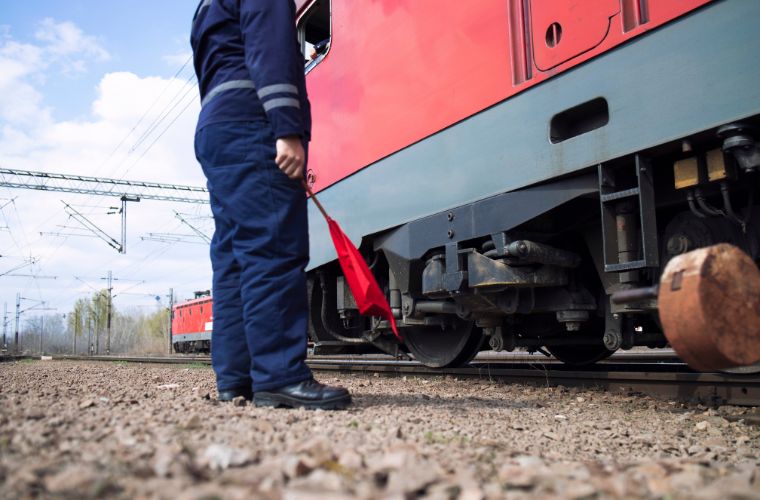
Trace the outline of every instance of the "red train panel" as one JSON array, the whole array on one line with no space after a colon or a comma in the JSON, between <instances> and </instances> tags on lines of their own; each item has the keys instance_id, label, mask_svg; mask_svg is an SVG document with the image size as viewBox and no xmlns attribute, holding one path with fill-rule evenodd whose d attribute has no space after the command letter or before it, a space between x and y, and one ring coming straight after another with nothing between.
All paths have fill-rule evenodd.
<instances>
[{"instance_id":1,"label":"red train panel","mask_svg":"<svg viewBox=\"0 0 760 500\"><path fill-rule=\"evenodd\" d=\"M172 334L173 338L179 338L180 336L196 334L210 334L212 330L212 301L211 297L202 297L173 306L172 325Z\"/></svg>"},{"instance_id":2,"label":"red train panel","mask_svg":"<svg viewBox=\"0 0 760 500\"><path fill-rule=\"evenodd\" d=\"M307 79L315 124L310 155L316 190L320 190L389 155L547 79L711 1L704 0L473 0L468 2L432 0L388 0L368 2L352 0L332 0L332 44L326 58L310 72ZM312 2L299 0L298 7L304 13Z\"/></svg>"}]
</instances>

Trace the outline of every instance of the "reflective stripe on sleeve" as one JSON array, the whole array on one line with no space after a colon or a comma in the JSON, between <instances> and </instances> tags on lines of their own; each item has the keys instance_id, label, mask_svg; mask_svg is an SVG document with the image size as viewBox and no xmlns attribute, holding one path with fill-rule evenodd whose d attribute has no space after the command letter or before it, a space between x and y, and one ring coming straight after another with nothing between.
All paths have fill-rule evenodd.
<instances>
[{"instance_id":1,"label":"reflective stripe on sleeve","mask_svg":"<svg viewBox=\"0 0 760 500\"><path fill-rule=\"evenodd\" d=\"M258 95L260 99L262 99L270 95L280 93L288 93L298 95L299 93L298 89L295 85L289 84L274 84L263 87L258 91Z\"/></svg>"},{"instance_id":2,"label":"reflective stripe on sleeve","mask_svg":"<svg viewBox=\"0 0 760 500\"><path fill-rule=\"evenodd\" d=\"M232 80L218 85L208 92L201 102L202 107L206 105L219 94L225 91L236 89L256 89L252 80Z\"/></svg>"},{"instance_id":3,"label":"reflective stripe on sleeve","mask_svg":"<svg viewBox=\"0 0 760 500\"><path fill-rule=\"evenodd\" d=\"M265 111L269 111L276 108L283 107L292 107L300 109L300 103L298 99L292 98L276 98L263 103L263 107Z\"/></svg>"}]
</instances>

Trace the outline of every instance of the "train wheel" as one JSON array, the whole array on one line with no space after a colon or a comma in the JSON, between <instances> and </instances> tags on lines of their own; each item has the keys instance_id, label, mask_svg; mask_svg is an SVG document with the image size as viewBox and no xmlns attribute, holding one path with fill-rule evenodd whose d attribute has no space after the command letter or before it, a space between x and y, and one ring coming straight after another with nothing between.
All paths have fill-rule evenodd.
<instances>
[{"instance_id":1,"label":"train wheel","mask_svg":"<svg viewBox=\"0 0 760 500\"><path fill-rule=\"evenodd\" d=\"M475 327L472 322L457 321L454 326L443 329L436 327L418 327L404 328L403 333L404 341L416 360L431 368L441 368L461 366L472 360L479 351L484 338L481 329Z\"/></svg>"},{"instance_id":2,"label":"train wheel","mask_svg":"<svg viewBox=\"0 0 760 500\"><path fill-rule=\"evenodd\" d=\"M724 373L735 375L756 375L760 374L760 363L756 363L754 364L742 367L730 368L719 370L719 372Z\"/></svg>"},{"instance_id":3,"label":"train wheel","mask_svg":"<svg viewBox=\"0 0 760 500\"><path fill-rule=\"evenodd\" d=\"M590 365L607 358L613 353L602 345L596 346L584 345L586 346L561 346L547 347L547 350L556 358L563 363L574 366L585 366Z\"/></svg>"},{"instance_id":4,"label":"train wheel","mask_svg":"<svg viewBox=\"0 0 760 500\"><path fill-rule=\"evenodd\" d=\"M577 332L578 335L599 335L599 345L565 345L545 346L546 350L558 360L568 365L575 366L587 366L607 358L613 353L602 344L602 338L604 331L604 319L595 317L585 325L582 332ZM557 324L553 317L545 315L533 315L528 317L522 325L525 330L544 338L548 340L552 338L568 338L570 334L562 326Z\"/></svg>"}]
</instances>

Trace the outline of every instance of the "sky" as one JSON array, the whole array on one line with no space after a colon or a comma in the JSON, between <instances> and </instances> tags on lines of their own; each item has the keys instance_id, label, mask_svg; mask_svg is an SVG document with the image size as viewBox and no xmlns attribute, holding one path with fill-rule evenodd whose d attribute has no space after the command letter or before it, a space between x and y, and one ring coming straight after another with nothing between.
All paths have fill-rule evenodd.
<instances>
[{"instance_id":1,"label":"sky","mask_svg":"<svg viewBox=\"0 0 760 500\"><path fill-rule=\"evenodd\" d=\"M100 0L0 0L0 168L49 172L201 186L206 184L193 152L193 138L199 103L190 57L189 30L196 4L194 0L107 2ZM17 293L22 296L22 318L40 314L61 315L68 313L77 299L88 297L105 287L107 272L114 273L114 305L117 310L151 312L167 306L170 287L179 300L190 298L193 291L210 289L211 275L207 246L174 213L179 211L190 224L210 237L214 230L208 206L150 201L129 204L127 219L127 253L122 255L86 230L63 209L66 202L115 239L120 239L120 215L107 213L121 202L115 198L0 187L0 308L6 303L11 333ZM153 241L156 234L181 235L182 242Z\"/></svg>"}]
</instances>

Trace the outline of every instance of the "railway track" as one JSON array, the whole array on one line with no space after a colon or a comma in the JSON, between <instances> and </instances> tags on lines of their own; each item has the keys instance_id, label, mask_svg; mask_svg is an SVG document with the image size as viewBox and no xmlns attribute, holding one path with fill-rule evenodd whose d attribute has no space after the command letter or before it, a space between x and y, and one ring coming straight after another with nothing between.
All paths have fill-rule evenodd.
<instances>
[{"instance_id":1,"label":"railway track","mask_svg":"<svg viewBox=\"0 0 760 500\"><path fill-rule=\"evenodd\" d=\"M712 406L723 405L760 406L760 377L756 374L726 373L702 373L691 370L669 350L650 352L621 352L594 366L577 369L538 355L523 353L483 353L465 368L432 369L412 360L398 360L382 355L347 356L312 356L307 362L314 371L330 373L370 373L385 376L418 376L427 377L450 376L466 380L475 379L538 385L599 389L618 392L636 393L684 402L697 402ZM174 364L210 364L210 356L56 356L54 360L66 360ZM1 361L33 358L30 356L2 356Z\"/></svg>"}]
</instances>

